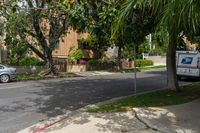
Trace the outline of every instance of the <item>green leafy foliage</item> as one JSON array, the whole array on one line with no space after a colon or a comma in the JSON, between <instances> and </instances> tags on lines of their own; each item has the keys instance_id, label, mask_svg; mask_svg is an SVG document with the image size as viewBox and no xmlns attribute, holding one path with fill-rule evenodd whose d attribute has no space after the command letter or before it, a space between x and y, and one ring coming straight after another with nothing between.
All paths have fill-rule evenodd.
<instances>
[{"instance_id":1,"label":"green leafy foliage","mask_svg":"<svg viewBox=\"0 0 200 133\"><path fill-rule=\"evenodd\" d=\"M72 64L76 62L76 61L81 59L81 57L82 59L84 55L83 54L82 50L78 49L74 48L76 47L71 47L69 51L68 61Z\"/></svg>"},{"instance_id":2,"label":"green leafy foliage","mask_svg":"<svg viewBox=\"0 0 200 133\"><path fill-rule=\"evenodd\" d=\"M10 64L10 65L25 66L44 66L45 64L45 62L38 59L34 57L25 57L19 60L12 60Z\"/></svg>"},{"instance_id":3,"label":"green leafy foliage","mask_svg":"<svg viewBox=\"0 0 200 133\"><path fill-rule=\"evenodd\" d=\"M94 54L94 58L101 58L103 51L104 53L107 49L107 48L111 46L110 38L111 36L111 25L113 21L117 11L117 7L118 9L121 2L122 1L99 1L93 2L89 0L81 0L76 2L73 6L73 10L71 10L72 19L73 28L80 32L87 32L91 35L91 39L87 42L90 46L87 48L92 50ZM81 44L84 41L80 41Z\"/></svg>"},{"instance_id":4,"label":"green leafy foliage","mask_svg":"<svg viewBox=\"0 0 200 133\"><path fill-rule=\"evenodd\" d=\"M141 67L148 66L152 66L153 65L153 61L151 60L143 60L140 59L136 60L136 67Z\"/></svg>"},{"instance_id":5,"label":"green leafy foliage","mask_svg":"<svg viewBox=\"0 0 200 133\"><path fill-rule=\"evenodd\" d=\"M17 64L19 63L19 59L20 60L23 58L28 54L29 50L27 46L22 42L16 38L13 38L7 34L5 39L4 40L5 43L4 43L8 50L8 63L13 64Z\"/></svg>"},{"instance_id":6,"label":"green leafy foliage","mask_svg":"<svg viewBox=\"0 0 200 133\"><path fill-rule=\"evenodd\" d=\"M80 49L89 49L95 51L96 47L97 39L95 36L89 35L88 34L87 38L82 38L78 40L78 44Z\"/></svg>"},{"instance_id":7,"label":"green leafy foliage","mask_svg":"<svg viewBox=\"0 0 200 133\"><path fill-rule=\"evenodd\" d=\"M116 69L116 62L114 61L104 61L97 59L92 59L88 61L87 60L88 69L91 70L112 70Z\"/></svg>"},{"instance_id":8,"label":"green leafy foliage","mask_svg":"<svg viewBox=\"0 0 200 133\"><path fill-rule=\"evenodd\" d=\"M101 62L99 59L92 59L86 62L88 63L86 64L90 65L94 66L95 65L97 66L102 63Z\"/></svg>"}]
</instances>

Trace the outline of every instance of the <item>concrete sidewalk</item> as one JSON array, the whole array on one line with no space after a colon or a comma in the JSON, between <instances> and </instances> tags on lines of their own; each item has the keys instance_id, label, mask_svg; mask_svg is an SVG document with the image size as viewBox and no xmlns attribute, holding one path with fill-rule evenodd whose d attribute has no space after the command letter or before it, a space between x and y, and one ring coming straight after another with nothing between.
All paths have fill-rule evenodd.
<instances>
[{"instance_id":1,"label":"concrete sidewalk","mask_svg":"<svg viewBox=\"0 0 200 133\"><path fill-rule=\"evenodd\" d=\"M141 121L147 126L155 130L166 133L200 133L200 99L192 102L179 105L175 105L161 108L134 108L135 113L137 118Z\"/></svg>"},{"instance_id":2,"label":"concrete sidewalk","mask_svg":"<svg viewBox=\"0 0 200 133\"><path fill-rule=\"evenodd\" d=\"M64 119L53 124L46 128L42 128L41 124L38 126L33 126L22 131L19 133L37 133L41 132L48 133L161 133L159 132L166 133L200 133L200 99L186 104L170 106L161 108L135 108L125 113L88 113L81 111ZM36 130L40 126L40 131Z\"/></svg>"},{"instance_id":3,"label":"concrete sidewalk","mask_svg":"<svg viewBox=\"0 0 200 133\"><path fill-rule=\"evenodd\" d=\"M50 127L43 130L38 131L34 130L35 127L30 128L20 132L21 133L28 133L26 132L33 133L158 133L158 132L146 127L145 125L138 120L137 119L132 111L125 113L100 113L102 114L96 113L91 113L93 114L87 113L80 113L76 115L62 121Z\"/></svg>"},{"instance_id":4,"label":"concrete sidewalk","mask_svg":"<svg viewBox=\"0 0 200 133\"><path fill-rule=\"evenodd\" d=\"M112 72L102 71L88 71L84 72L75 72L75 74L86 77L95 76L100 76L107 75L111 75L116 74L116 72Z\"/></svg>"}]
</instances>

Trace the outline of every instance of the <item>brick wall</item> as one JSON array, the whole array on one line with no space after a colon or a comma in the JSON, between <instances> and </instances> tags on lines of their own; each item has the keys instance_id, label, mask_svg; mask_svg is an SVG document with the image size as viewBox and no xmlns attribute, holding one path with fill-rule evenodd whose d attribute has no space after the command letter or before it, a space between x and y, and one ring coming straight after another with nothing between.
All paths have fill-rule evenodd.
<instances>
[{"instance_id":1,"label":"brick wall","mask_svg":"<svg viewBox=\"0 0 200 133\"><path fill-rule=\"evenodd\" d=\"M79 34L72 30L69 30L69 33L65 36L61 37L59 46L58 47L58 48L53 51L53 57L67 58L67 57L69 54L70 47L75 46L77 49L78 47L78 42Z\"/></svg>"}]
</instances>

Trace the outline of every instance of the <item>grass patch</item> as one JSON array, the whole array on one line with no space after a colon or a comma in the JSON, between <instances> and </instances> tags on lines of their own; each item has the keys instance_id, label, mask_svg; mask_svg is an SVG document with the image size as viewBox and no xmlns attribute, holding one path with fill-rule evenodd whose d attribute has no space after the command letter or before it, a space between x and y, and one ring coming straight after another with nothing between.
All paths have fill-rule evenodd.
<instances>
[{"instance_id":1,"label":"grass patch","mask_svg":"<svg viewBox=\"0 0 200 133\"><path fill-rule=\"evenodd\" d=\"M40 79L44 78L44 76L38 73L35 73L31 74L20 74L16 76L17 81L18 80L29 79Z\"/></svg>"},{"instance_id":2,"label":"grass patch","mask_svg":"<svg viewBox=\"0 0 200 133\"><path fill-rule=\"evenodd\" d=\"M16 80L37 80L41 79L54 78L60 78L75 77L81 77L77 75L74 73L62 72L57 76L49 75L45 76L44 74L40 73L26 74L20 74L16 76Z\"/></svg>"},{"instance_id":3,"label":"grass patch","mask_svg":"<svg viewBox=\"0 0 200 133\"><path fill-rule=\"evenodd\" d=\"M183 87L181 92L176 92L169 90L164 90L147 93L129 97L116 101L106 104L93 107L87 109L87 112L94 112L92 113L101 112L116 112L125 111L128 109L126 108L141 107L157 107L171 105L175 105L184 103L192 101L196 99L200 98L200 83L194 83L196 84L188 85Z\"/></svg>"},{"instance_id":4,"label":"grass patch","mask_svg":"<svg viewBox=\"0 0 200 133\"><path fill-rule=\"evenodd\" d=\"M136 68L137 72L140 72L145 70L149 70L156 69L164 68L167 66L163 65L158 65L160 66L150 66L142 67L138 67ZM134 72L134 68L126 68L128 69L124 69L121 71L128 72Z\"/></svg>"},{"instance_id":5,"label":"grass patch","mask_svg":"<svg viewBox=\"0 0 200 133\"><path fill-rule=\"evenodd\" d=\"M163 65L158 65L160 66L150 66L138 68L140 71L145 70L157 69L161 68L165 68L167 66Z\"/></svg>"}]
</instances>

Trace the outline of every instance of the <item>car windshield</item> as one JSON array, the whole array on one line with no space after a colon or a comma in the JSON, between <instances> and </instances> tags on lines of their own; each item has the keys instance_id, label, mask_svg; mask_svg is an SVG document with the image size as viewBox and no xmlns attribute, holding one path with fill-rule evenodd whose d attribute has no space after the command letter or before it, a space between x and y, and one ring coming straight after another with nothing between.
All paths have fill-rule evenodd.
<instances>
[{"instance_id":1,"label":"car windshield","mask_svg":"<svg viewBox=\"0 0 200 133\"><path fill-rule=\"evenodd\" d=\"M0 64L0 67L1 69L7 67L7 66Z\"/></svg>"}]
</instances>

